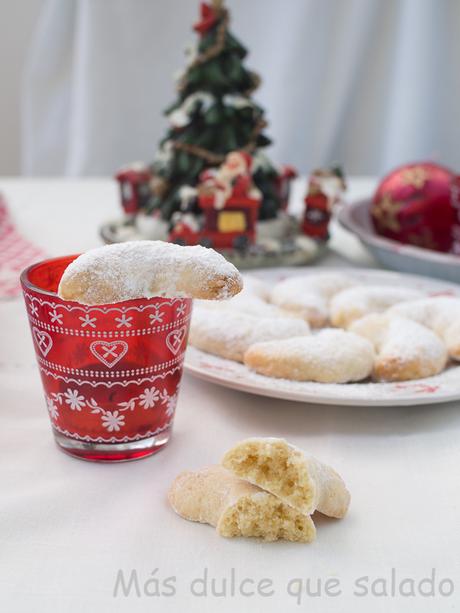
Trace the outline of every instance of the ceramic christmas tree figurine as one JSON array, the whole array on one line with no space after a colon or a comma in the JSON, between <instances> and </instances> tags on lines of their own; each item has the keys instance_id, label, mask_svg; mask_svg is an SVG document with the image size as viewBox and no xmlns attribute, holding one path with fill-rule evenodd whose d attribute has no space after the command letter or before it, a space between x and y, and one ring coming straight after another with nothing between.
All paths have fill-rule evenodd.
<instances>
[{"instance_id":1,"label":"ceramic christmas tree figurine","mask_svg":"<svg viewBox=\"0 0 460 613\"><path fill-rule=\"evenodd\" d=\"M263 195L259 212L260 219L275 218L281 206L278 184L279 172L259 150L271 143L263 132L266 125L263 109L250 98L260 83L258 75L243 66L247 51L229 31L229 13L222 3L215 0L210 4L201 4L201 19L194 27L199 36L197 47L190 55L189 61L178 81L178 99L166 112L170 127L154 161L152 171L157 180L148 210L160 209L162 218L169 220L181 207L180 188L184 185L195 186L203 170L221 165L227 153L238 149L254 156L253 177Z\"/></svg>"},{"instance_id":2,"label":"ceramic christmas tree figurine","mask_svg":"<svg viewBox=\"0 0 460 613\"><path fill-rule=\"evenodd\" d=\"M150 167L125 167L117 176L121 189L122 203L129 220L122 228L102 232L107 241L142 237L217 247L238 266L247 267L282 264L287 265L305 263L317 253L317 244L304 235L298 221L287 213L290 182L297 175L292 167L276 168L262 151L270 142L264 131L266 124L263 109L251 99L260 82L258 75L245 67L246 48L229 32L229 13L222 1L212 0L210 4L201 4L200 20L193 26L198 35L198 41L177 84L177 101L166 110L169 128Z\"/></svg>"}]
</instances>

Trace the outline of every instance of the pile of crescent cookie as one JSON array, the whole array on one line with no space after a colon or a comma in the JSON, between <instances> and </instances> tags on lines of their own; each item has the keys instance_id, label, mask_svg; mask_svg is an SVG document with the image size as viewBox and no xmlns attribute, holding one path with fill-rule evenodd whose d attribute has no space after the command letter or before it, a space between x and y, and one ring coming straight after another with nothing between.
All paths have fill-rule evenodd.
<instances>
[{"instance_id":1,"label":"pile of crescent cookie","mask_svg":"<svg viewBox=\"0 0 460 613\"><path fill-rule=\"evenodd\" d=\"M316 529L311 515L316 511L333 518L342 518L346 515L350 501L350 495L342 479L332 468L305 454L299 449L279 438L251 438L237 444L225 454L220 465L208 467L195 472L185 471L174 480L168 495L169 502L176 513L187 520L215 525L218 534L225 537L258 537L268 541L281 539L300 542L310 542L315 539Z\"/></svg>"},{"instance_id":2,"label":"pile of crescent cookie","mask_svg":"<svg viewBox=\"0 0 460 613\"><path fill-rule=\"evenodd\" d=\"M300 381L311 381L323 383L344 383L368 380L381 381L403 381L424 378L438 374L452 361L460 361L460 296L429 296L421 291L398 286L363 284L349 274L326 273L289 277L271 286L253 276L245 276L243 291L231 299L217 303L198 300L194 308L190 336L190 344L203 351L231 360L242 362L250 369L262 375Z\"/></svg>"}]
</instances>

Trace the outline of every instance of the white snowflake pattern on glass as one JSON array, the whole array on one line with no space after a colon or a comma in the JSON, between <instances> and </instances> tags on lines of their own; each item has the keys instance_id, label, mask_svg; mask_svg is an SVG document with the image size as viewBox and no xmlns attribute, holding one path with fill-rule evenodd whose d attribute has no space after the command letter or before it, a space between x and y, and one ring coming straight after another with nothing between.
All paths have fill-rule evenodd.
<instances>
[{"instance_id":1,"label":"white snowflake pattern on glass","mask_svg":"<svg viewBox=\"0 0 460 613\"><path fill-rule=\"evenodd\" d=\"M118 410L113 411L109 411L101 407L96 400L92 397L88 399L78 390L69 388L64 392L55 392L51 393L51 397L45 396L48 410L52 420L57 420L60 414L59 407L67 404L71 410L80 412L84 408L89 409L92 414L100 414L103 426L111 432L120 430L120 428L126 426L124 413L128 411L134 411L138 408L149 409L156 407L160 403L164 407L166 416L170 418L174 415L177 402L177 393L170 395L165 387L161 390L153 386L144 388L143 392L137 396L133 396L126 401L118 403Z\"/></svg>"},{"instance_id":2,"label":"white snowflake pattern on glass","mask_svg":"<svg viewBox=\"0 0 460 613\"><path fill-rule=\"evenodd\" d=\"M116 431L116 432L120 431L121 427L125 427L125 419L124 415L120 414L118 410L113 412L107 411L101 418L103 427L104 427L110 432Z\"/></svg>"},{"instance_id":3,"label":"white snowflake pattern on glass","mask_svg":"<svg viewBox=\"0 0 460 613\"><path fill-rule=\"evenodd\" d=\"M174 414L177 402L177 394L168 397L167 401L166 402L166 415L171 418Z\"/></svg>"},{"instance_id":4,"label":"white snowflake pattern on glass","mask_svg":"<svg viewBox=\"0 0 460 613\"><path fill-rule=\"evenodd\" d=\"M139 397L139 404L145 409L153 408L160 397L160 393L158 389L154 387L149 388L145 388L143 393Z\"/></svg>"},{"instance_id":5,"label":"white snowflake pattern on glass","mask_svg":"<svg viewBox=\"0 0 460 613\"><path fill-rule=\"evenodd\" d=\"M89 326L93 328L96 328L96 324L94 323L98 320L97 319L96 317L91 318L89 314L85 314L85 316L83 317L79 317L79 320L82 322L81 325L82 328Z\"/></svg>"},{"instance_id":6,"label":"white snowflake pattern on glass","mask_svg":"<svg viewBox=\"0 0 460 613\"><path fill-rule=\"evenodd\" d=\"M59 412L57 407L52 399L47 397L46 399L47 405L47 406L51 419L56 420L57 420L59 416Z\"/></svg>"},{"instance_id":7,"label":"white snowflake pattern on glass","mask_svg":"<svg viewBox=\"0 0 460 613\"><path fill-rule=\"evenodd\" d=\"M65 403L69 405L71 410L81 411L81 409L85 406L86 402L84 396L80 395L78 390L71 390L69 387L64 394L65 398Z\"/></svg>"},{"instance_id":8,"label":"white snowflake pattern on glass","mask_svg":"<svg viewBox=\"0 0 460 613\"><path fill-rule=\"evenodd\" d=\"M163 314L157 309L155 313L149 315L149 318L151 322L151 324L158 323L162 323L163 321Z\"/></svg>"},{"instance_id":9,"label":"white snowflake pattern on glass","mask_svg":"<svg viewBox=\"0 0 460 613\"><path fill-rule=\"evenodd\" d=\"M126 314L122 314L122 316L114 319L116 322L120 322L117 324L117 328L122 328L120 327L125 326L128 328L132 327L132 323L131 322L133 319L133 317L127 317Z\"/></svg>"},{"instance_id":10,"label":"white snowflake pattern on glass","mask_svg":"<svg viewBox=\"0 0 460 613\"><path fill-rule=\"evenodd\" d=\"M176 315L179 317L183 316L186 310L186 306L185 303L181 303L177 308L176 311Z\"/></svg>"},{"instance_id":11,"label":"white snowflake pattern on glass","mask_svg":"<svg viewBox=\"0 0 460 613\"><path fill-rule=\"evenodd\" d=\"M33 316L37 317L38 315L38 309L37 304L36 306L32 300L29 304L30 311Z\"/></svg>"},{"instance_id":12,"label":"white snowflake pattern on glass","mask_svg":"<svg viewBox=\"0 0 460 613\"><path fill-rule=\"evenodd\" d=\"M57 312L55 308L54 310L49 312L49 315L51 319L51 323L55 323L56 322L60 325L64 324L63 323L63 314Z\"/></svg>"}]
</instances>

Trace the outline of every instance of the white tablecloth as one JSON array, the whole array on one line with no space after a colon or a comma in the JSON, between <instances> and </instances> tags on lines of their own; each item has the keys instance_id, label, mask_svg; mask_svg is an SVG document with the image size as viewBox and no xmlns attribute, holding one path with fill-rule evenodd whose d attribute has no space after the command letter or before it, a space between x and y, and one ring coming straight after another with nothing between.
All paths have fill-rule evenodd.
<instances>
[{"instance_id":1,"label":"white tablecloth","mask_svg":"<svg viewBox=\"0 0 460 613\"><path fill-rule=\"evenodd\" d=\"M146 460L116 465L93 464L75 460L57 451L52 439L22 300L0 303L0 610L5 612L166 611L240 611L436 612L451 611L460 606L460 404L416 407L361 408L307 405L247 395L184 376L172 440L166 450ZM227 448L240 439L251 435L282 436L331 464L342 473L353 495L349 516L341 522L317 516L318 540L310 545L220 539L211 527L183 521L169 509L165 496L169 484L179 471L217 462ZM3 180L0 185L7 197L20 230L53 255L76 252L99 244L97 225L118 213L117 194L111 181ZM372 265L372 261L352 237L335 227L331 254L320 265ZM351 197L369 193L373 181L352 181ZM419 582L435 573L434 585ZM127 595L123 594L121 578L125 579ZM162 595L156 595L156 577Z\"/></svg>"}]
</instances>

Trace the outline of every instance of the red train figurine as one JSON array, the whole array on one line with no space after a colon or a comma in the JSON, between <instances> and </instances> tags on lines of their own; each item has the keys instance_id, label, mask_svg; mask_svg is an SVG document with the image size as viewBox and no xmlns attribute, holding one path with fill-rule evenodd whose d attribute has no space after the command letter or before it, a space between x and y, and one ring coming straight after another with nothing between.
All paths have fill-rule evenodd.
<instances>
[{"instance_id":1,"label":"red train figurine","mask_svg":"<svg viewBox=\"0 0 460 613\"><path fill-rule=\"evenodd\" d=\"M244 250L250 245L255 243L256 235L256 225L261 199L261 193L254 185L251 174L252 159L246 152L236 151L228 154L224 162L216 171L208 170L201 175L197 191L198 204L203 214L201 220L197 223L194 217L186 213L180 215L169 236L169 240L181 244L192 245L198 243L208 247L214 247L218 249L231 249Z\"/></svg>"},{"instance_id":2,"label":"red train figurine","mask_svg":"<svg viewBox=\"0 0 460 613\"><path fill-rule=\"evenodd\" d=\"M220 167L206 170L201 174L197 187L183 186L178 192L181 202L180 210L174 213L171 219L169 233L165 233L165 239L179 244L188 245L199 244L221 250L246 251L257 242L256 232L262 198L262 194L255 184L251 173L257 172L253 165L253 158L246 151L233 151L228 154ZM148 166L139 163L121 169L116 176L120 186L122 205L127 216L133 218L141 211L146 209L150 199L155 178ZM281 202L281 210L286 211L289 200L291 180L298 175L291 166L285 166L279 172L276 182L277 194Z\"/></svg>"}]
</instances>

